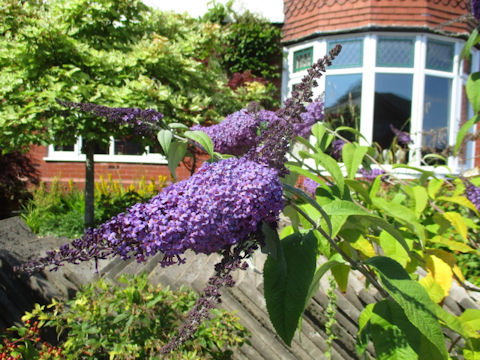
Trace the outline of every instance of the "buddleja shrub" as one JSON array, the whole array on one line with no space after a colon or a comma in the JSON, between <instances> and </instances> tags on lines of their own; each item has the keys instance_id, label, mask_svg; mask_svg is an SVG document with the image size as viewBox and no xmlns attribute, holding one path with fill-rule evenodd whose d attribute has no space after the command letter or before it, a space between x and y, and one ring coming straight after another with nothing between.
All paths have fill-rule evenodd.
<instances>
[{"instance_id":1,"label":"buddleja shrub","mask_svg":"<svg viewBox=\"0 0 480 360\"><path fill-rule=\"evenodd\" d=\"M23 317L23 321L30 322L32 318L40 321L37 326L45 328L54 327L62 340L60 344L62 359L154 359L159 350L168 340L173 332L185 318L187 312L194 304L198 297L192 290L182 287L177 291L173 291L166 287L148 285L146 274L139 276L123 276L119 278L120 285L109 284L101 279L81 289L73 299L66 302L53 301L49 306L37 306L34 310ZM240 346L248 341L248 333L236 316L225 311L214 309L211 313L211 318L203 323L198 330L195 338L163 358L168 359L227 359L231 357L233 349Z\"/></svg>"},{"instance_id":2,"label":"buddleja shrub","mask_svg":"<svg viewBox=\"0 0 480 360\"><path fill-rule=\"evenodd\" d=\"M363 275L368 286L374 287L383 299L366 307L359 318L358 351L361 356L369 343L373 342L378 359L447 359L459 354L470 360L480 357L480 311L468 309L458 317L439 306L455 280L464 285L455 257L456 252L477 253L476 239L480 190L465 179L453 175L440 179L432 172L400 164L393 167L405 167L419 175L416 180L404 181L375 167L374 148L339 139L339 131L357 131L345 128L328 129L323 123L323 103L313 100L312 87L341 49L338 44L328 55L314 63L282 108L275 112L262 110L254 104L229 116L219 125L190 129L169 125L158 133L158 139L169 160L169 166L173 173L188 144L196 144L212 157L195 174L166 188L147 203L135 205L96 228L87 230L82 237L20 267L28 272L49 268L58 269L62 264L117 256L125 259L135 257L139 263L158 253L163 253L161 264L167 266L184 262L185 250L208 254L219 252L222 257L202 294L178 332L160 351L168 355L193 336L197 326L220 300L220 287L235 285L230 272L248 267L245 261L259 246L268 256L263 268L265 301L271 322L278 334L290 346L300 319L311 298L318 289L321 278L330 270L340 290L347 290L349 272L353 269ZM280 211L290 217L292 226L284 229L280 240L277 230ZM298 174L310 179L309 194L295 186ZM302 150L291 147L294 140L304 145ZM443 331L448 329L455 337L446 339ZM328 259L321 264L316 263L320 254ZM303 139L312 132L312 142Z\"/></svg>"}]
</instances>

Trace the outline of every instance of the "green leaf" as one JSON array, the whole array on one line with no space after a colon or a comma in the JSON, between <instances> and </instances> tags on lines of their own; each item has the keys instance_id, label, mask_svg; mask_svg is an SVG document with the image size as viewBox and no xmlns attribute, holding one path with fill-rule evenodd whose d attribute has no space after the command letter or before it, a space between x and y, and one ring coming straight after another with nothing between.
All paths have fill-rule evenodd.
<instances>
[{"instance_id":1,"label":"green leaf","mask_svg":"<svg viewBox=\"0 0 480 360\"><path fill-rule=\"evenodd\" d=\"M431 199L435 199L436 196L438 192L441 188L444 183L444 180L435 178L432 178L428 183L427 188L427 192L429 196Z\"/></svg>"},{"instance_id":2,"label":"green leaf","mask_svg":"<svg viewBox=\"0 0 480 360\"><path fill-rule=\"evenodd\" d=\"M180 123L169 123L168 126L169 128L174 129L183 129L187 130L190 128L184 124Z\"/></svg>"},{"instance_id":3,"label":"green leaf","mask_svg":"<svg viewBox=\"0 0 480 360\"><path fill-rule=\"evenodd\" d=\"M383 300L374 305L369 321L370 323L371 338L374 344L376 357L379 360L391 360L396 359L400 360L419 359L433 359L428 351L431 346L429 342L412 324L407 318L401 307L395 302L388 300Z\"/></svg>"},{"instance_id":4,"label":"green leaf","mask_svg":"<svg viewBox=\"0 0 480 360\"><path fill-rule=\"evenodd\" d=\"M480 42L480 38L477 26L471 33L467 41L461 51L460 55L460 59L464 58L468 59L470 58L471 48Z\"/></svg>"},{"instance_id":5,"label":"green leaf","mask_svg":"<svg viewBox=\"0 0 480 360\"><path fill-rule=\"evenodd\" d=\"M456 156L462 144L463 140L465 136L476 123L480 121L480 116L477 114L473 116L473 117L463 124L457 134L456 145L455 143L454 151L454 155Z\"/></svg>"},{"instance_id":6,"label":"green leaf","mask_svg":"<svg viewBox=\"0 0 480 360\"><path fill-rule=\"evenodd\" d=\"M310 231L308 234L295 233L281 241L281 253L276 260L272 256L268 256L264 266L264 291L267 308L271 322L278 334L286 344L290 346L292 340L300 318L304 310L305 304L316 267L316 256L317 240Z\"/></svg>"},{"instance_id":7,"label":"green leaf","mask_svg":"<svg viewBox=\"0 0 480 360\"><path fill-rule=\"evenodd\" d=\"M309 178L314 181L320 184L324 184L324 180L318 176L313 174L309 171L294 163L290 163L288 162L284 165L286 165L287 169L300 175L302 175Z\"/></svg>"},{"instance_id":8,"label":"green leaf","mask_svg":"<svg viewBox=\"0 0 480 360\"><path fill-rule=\"evenodd\" d=\"M263 221L262 222L262 233L264 234L265 246L262 247L262 253L270 255L273 259L278 260L282 250L281 247L280 239L276 230L271 227L270 225Z\"/></svg>"},{"instance_id":9,"label":"green leaf","mask_svg":"<svg viewBox=\"0 0 480 360\"><path fill-rule=\"evenodd\" d=\"M213 144L210 138L205 132L201 131L186 131L183 135L188 138L200 144L204 151L212 157L213 157Z\"/></svg>"},{"instance_id":10,"label":"green leaf","mask_svg":"<svg viewBox=\"0 0 480 360\"><path fill-rule=\"evenodd\" d=\"M467 239L468 232L468 228L464 221L463 222L463 217L460 213L451 211L453 212L445 212L442 214L451 224L459 234L460 234L464 241L468 240Z\"/></svg>"},{"instance_id":11,"label":"green leaf","mask_svg":"<svg viewBox=\"0 0 480 360\"><path fill-rule=\"evenodd\" d=\"M310 204L321 214L326 223L328 227L329 234L331 235L332 233L332 225L329 217L322 207L313 199L306 193L300 189L296 188L287 184L283 184L285 190L298 196L303 200L307 201Z\"/></svg>"},{"instance_id":12,"label":"green leaf","mask_svg":"<svg viewBox=\"0 0 480 360\"><path fill-rule=\"evenodd\" d=\"M341 170L336 160L328 155L321 153L317 153L313 155L315 159L333 178L334 182L338 188L341 196L343 197L345 184L344 183L344 178Z\"/></svg>"},{"instance_id":13,"label":"green leaf","mask_svg":"<svg viewBox=\"0 0 480 360\"><path fill-rule=\"evenodd\" d=\"M333 275L338 285L341 292L346 292L348 284L348 279L350 271L350 266L346 264L342 263L341 264L337 264L331 268L332 275Z\"/></svg>"},{"instance_id":14,"label":"green leaf","mask_svg":"<svg viewBox=\"0 0 480 360\"><path fill-rule=\"evenodd\" d=\"M472 105L475 115L476 113L477 115L480 110L480 72L476 72L469 75L466 85L466 89L467 95L469 100Z\"/></svg>"},{"instance_id":15,"label":"green leaf","mask_svg":"<svg viewBox=\"0 0 480 360\"><path fill-rule=\"evenodd\" d=\"M415 215L416 215L418 219L425 209L428 203L428 196L427 192L424 187L420 186L412 186L414 187L410 187L414 200L414 207Z\"/></svg>"},{"instance_id":16,"label":"green leaf","mask_svg":"<svg viewBox=\"0 0 480 360\"><path fill-rule=\"evenodd\" d=\"M168 157L168 154L170 146L173 136L171 131L167 130L160 130L157 135L157 138L166 156L167 155Z\"/></svg>"},{"instance_id":17,"label":"green leaf","mask_svg":"<svg viewBox=\"0 0 480 360\"><path fill-rule=\"evenodd\" d=\"M386 231L381 231L379 238L379 243L382 248L384 255L390 257L399 263L404 267L405 267L410 259L409 254L391 234Z\"/></svg>"},{"instance_id":18,"label":"green leaf","mask_svg":"<svg viewBox=\"0 0 480 360\"><path fill-rule=\"evenodd\" d=\"M366 264L375 268L380 274L382 283L388 292L404 311L407 318L420 332L429 341L422 345L428 348L431 352L430 359L448 359L443 333L436 315L437 305L432 301L424 288L418 283L410 278L408 274L399 263L387 257L382 256L378 256L367 260Z\"/></svg>"},{"instance_id":19,"label":"green leaf","mask_svg":"<svg viewBox=\"0 0 480 360\"><path fill-rule=\"evenodd\" d=\"M184 157L186 153L187 145L186 143L180 142L173 142L170 146L168 157L168 167L174 179L177 179L176 174L176 169L180 162Z\"/></svg>"},{"instance_id":20,"label":"green leaf","mask_svg":"<svg viewBox=\"0 0 480 360\"><path fill-rule=\"evenodd\" d=\"M340 254L336 253L327 261L322 264L316 271L309 288L305 305L306 307L309 301L315 294L319 290L320 281L324 274L334 266L341 264L346 264Z\"/></svg>"},{"instance_id":21,"label":"green leaf","mask_svg":"<svg viewBox=\"0 0 480 360\"><path fill-rule=\"evenodd\" d=\"M345 143L342 149L342 158L347 171L347 177L350 179L354 179L357 173L358 169L362 162L364 157L368 151L369 148L366 146L361 146L357 144L353 143Z\"/></svg>"}]
</instances>

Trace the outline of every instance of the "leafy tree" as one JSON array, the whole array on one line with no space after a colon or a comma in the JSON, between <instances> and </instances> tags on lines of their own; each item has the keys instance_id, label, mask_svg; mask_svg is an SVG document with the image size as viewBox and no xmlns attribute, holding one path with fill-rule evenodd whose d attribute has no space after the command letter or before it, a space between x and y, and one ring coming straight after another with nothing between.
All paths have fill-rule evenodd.
<instances>
[{"instance_id":1,"label":"leafy tree","mask_svg":"<svg viewBox=\"0 0 480 360\"><path fill-rule=\"evenodd\" d=\"M87 156L86 199L92 202L86 209L86 226L93 223L93 153L96 145L108 142L110 136L123 137L132 132L130 127L113 124L102 117L63 111L55 98L84 103L96 103L112 107L152 108L163 114L165 122L199 123L217 121L223 116L245 106L244 100L226 86L227 78L214 55L221 32L219 26L178 15L156 11L137 0L113 0L93 2L88 0L21 1L1 0L0 15L5 21L0 27L0 96L2 103L0 110L0 146L4 152L26 148L34 143L65 145L73 143L80 135L83 140L83 150ZM137 135L137 140L147 141Z\"/></svg>"}]
</instances>

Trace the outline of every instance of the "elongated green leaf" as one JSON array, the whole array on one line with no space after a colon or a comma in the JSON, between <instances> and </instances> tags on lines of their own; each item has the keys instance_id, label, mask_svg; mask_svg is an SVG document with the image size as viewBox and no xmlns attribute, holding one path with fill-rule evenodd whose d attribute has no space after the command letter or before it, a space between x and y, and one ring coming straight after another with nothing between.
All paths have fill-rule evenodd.
<instances>
[{"instance_id":1,"label":"elongated green leaf","mask_svg":"<svg viewBox=\"0 0 480 360\"><path fill-rule=\"evenodd\" d=\"M357 144L351 143L345 143L342 149L342 158L347 171L347 177L350 179L354 179L357 173L358 169L362 162L364 157L368 151L368 146L361 146Z\"/></svg>"},{"instance_id":2,"label":"elongated green leaf","mask_svg":"<svg viewBox=\"0 0 480 360\"><path fill-rule=\"evenodd\" d=\"M187 130L190 128L186 125L181 123L169 123L168 126L169 128L174 129L182 129Z\"/></svg>"},{"instance_id":3,"label":"elongated green leaf","mask_svg":"<svg viewBox=\"0 0 480 360\"><path fill-rule=\"evenodd\" d=\"M444 183L444 180L435 178L432 178L428 183L427 190L428 194L431 199L435 199L438 192L441 188Z\"/></svg>"},{"instance_id":4,"label":"elongated green leaf","mask_svg":"<svg viewBox=\"0 0 480 360\"><path fill-rule=\"evenodd\" d=\"M424 187L420 186L413 186L412 188L411 186L412 193L414 200L414 205L415 215L416 215L418 219L425 209L428 203L428 196L427 192Z\"/></svg>"},{"instance_id":5,"label":"elongated green leaf","mask_svg":"<svg viewBox=\"0 0 480 360\"><path fill-rule=\"evenodd\" d=\"M308 234L295 233L281 241L282 254L276 259L270 256L267 259L264 265L264 291L267 308L271 322L278 334L286 344L290 346L292 340L300 318L304 310L306 301L314 274L316 266L316 258L317 240L310 231Z\"/></svg>"},{"instance_id":6,"label":"elongated green leaf","mask_svg":"<svg viewBox=\"0 0 480 360\"><path fill-rule=\"evenodd\" d=\"M467 240L468 228L464 221L463 222L463 217L460 213L456 212L446 212L442 214L451 224L455 229L461 236L464 241L466 241Z\"/></svg>"},{"instance_id":7,"label":"elongated green leaf","mask_svg":"<svg viewBox=\"0 0 480 360\"><path fill-rule=\"evenodd\" d=\"M368 142L368 141L364 135L359 131L358 130L351 127L345 126L342 126L335 128L335 133L338 134L343 131L346 131L354 134Z\"/></svg>"},{"instance_id":8,"label":"elongated green leaf","mask_svg":"<svg viewBox=\"0 0 480 360\"><path fill-rule=\"evenodd\" d=\"M211 156L213 156L213 144L210 138L205 132L201 131L185 131L184 136L196 142L201 145L204 150Z\"/></svg>"},{"instance_id":9,"label":"elongated green leaf","mask_svg":"<svg viewBox=\"0 0 480 360\"><path fill-rule=\"evenodd\" d=\"M465 58L468 59L470 58L471 48L475 45L480 42L480 38L478 28L477 26L471 33L467 41L461 51L460 58L461 59Z\"/></svg>"},{"instance_id":10,"label":"elongated green leaf","mask_svg":"<svg viewBox=\"0 0 480 360\"><path fill-rule=\"evenodd\" d=\"M436 315L437 305L432 301L424 288L418 283L410 278L408 274L401 265L392 259L382 256L378 256L367 260L365 263L375 268L379 272L382 283L387 291L403 310L408 319L420 332L429 341L421 346L428 347L431 351L431 359L448 359L448 354L446 350L443 334ZM429 342L433 346L429 346Z\"/></svg>"},{"instance_id":11,"label":"elongated green leaf","mask_svg":"<svg viewBox=\"0 0 480 360\"><path fill-rule=\"evenodd\" d=\"M432 355L436 350L433 346L406 317L404 312L400 306L395 302L388 300L383 300L374 305L370 320L371 337L374 344L376 356L377 360L391 360L396 359L400 360L419 359L432 359Z\"/></svg>"},{"instance_id":12,"label":"elongated green leaf","mask_svg":"<svg viewBox=\"0 0 480 360\"><path fill-rule=\"evenodd\" d=\"M329 260L325 262L317 269L310 285L305 305L306 307L310 300L315 294L319 290L320 281L324 274L334 266L340 264L345 264L345 262L339 253L335 253Z\"/></svg>"},{"instance_id":13,"label":"elongated green leaf","mask_svg":"<svg viewBox=\"0 0 480 360\"><path fill-rule=\"evenodd\" d=\"M187 145L186 143L180 142L172 142L169 149L168 160L168 167L174 179L177 179L176 174L176 169L181 160L183 159L186 153Z\"/></svg>"},{"instance_id":14,"label":"elongated green leaf","mask_svg":"<svg viewBox=\"0 0 480 360\"><path fill-rule=\"evenodd\" d=\"M326 223L328 227L329 234L331 235L332 233L332 225L329 217L322 207L313 199L306 193L300 189L297 188L289 185L288 184L284 184L284 189L289 192L298 196L303 200L307 201L310 204L321 214Z\"/></svg>"},{"instance_id":15,"label":"elongated green leaf","mask_svg":"<svg viewBox=\"0 0 480 360\"><path fill-rule=\"evenodd\" d=\"M168 154L173 135L171 131L167 130L160 130L157 135L158 140L166 156L167 155L168 157Z\"/></svg>"},{"instance_id":16,"label":"elongated green leaf","mask_svg":"<svg viewBox=\"0 0 480 360\"><path fill-rule=\"evenodd\" d=\"M332 176L334 183L338 188L341 196L343 197L345 184L344 183L344 178L341 170L336 160L329 156L325 154L321 153L317 153L313 156L325 170Z\"/></svg>"},{"instance_id":17,"label":"elongated green leaf","mask_svg":"<svg viewBox=\"0 0 480 360\"><path fill-rule=\"evenodd\" d=\"M457 134L456 145L455 143L454 151L454 155L456 156L462 144L464 137L477 122L480 121L480 116L477 114L473 116L473 117L463 124Z\"/></svg>"},{"instance_id":18,"label":"elongated green leaf","mask_svg":"<svg viewBox=\"0 0 480 360\"><path fill-rule=\"evenodd\" d=\"M302 137L297 137L293 140L302 144L308 148L314 151L316 151L315 147L310 143L310 141Z\"/></svg>"},{"instance_id":19,"label":"elongated green leaf","mask_svg":"<svg viewBox=\"0 0 480 360\"><path fill-rule=\"evenodd\" d=\"M324 184L325 183L323 179L298 165L293 163L288 163L288 162L284 165L291 171L309 178L314 181L320 184ZM292 185L294 184L289 184Z\"/></svg>"},{"instance_id":20,"label":"elongated green leaf","mask_svg":"<svg viewBox=\"0 0 480 360\"><path fill-rule=\"evenodd\" d=\"M349 188L353 189L357 194L361 196L366 203L371 204L371 199L368 190L364 187L362 183L355 180L349 179L345 179L345 183L347 184Z\"/></svg>"},{"instance_id":21,"label":"elongated green leaf","mask_svg":"<svg viewBox=\"0 0 480 360\"><path fill-rule=\"evenodd\" d=\"M466 89L467 95L469 100L472 105L475 115L476 113L477 115L480 110L480 72L476 72L469 75L466 85Z\"/></svg>"},{"instance_id":22,"label":"elongated green leaf","mask_svg":"<svg viewBox=\"0 0 480 360\"><path fill-rule=\"evenodd\" d=\"M278 260L282 253L280 241L277 231L270 226L266 223L262 221L262 233L264 234L265 246L262 247L262 252L272 257L273 259Z\"/></svg>"}]
</instances>

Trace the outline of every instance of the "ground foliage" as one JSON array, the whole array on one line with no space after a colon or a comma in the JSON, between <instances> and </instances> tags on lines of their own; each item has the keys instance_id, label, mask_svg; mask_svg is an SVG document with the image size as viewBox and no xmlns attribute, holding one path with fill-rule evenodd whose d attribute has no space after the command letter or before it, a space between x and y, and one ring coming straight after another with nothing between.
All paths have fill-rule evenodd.
<instances>
[{"instance_id":1,"label":"ground foliage","mask_svg":"<svg viewBox=\"0 0 480 360\"><path fill-rule=\"evenodd\" d=\"M37 305L34 309L23 316L24 326L11 328L9 333L4 335L4 345L0 344L0 351L4 354L13 355L20 354L24 360L43 359L99 359L158 359L155 355L182 321L198 297L192 290L184 287L174 291L166 287L148 285L147 274L137 276L120 276L118 285L113 285L101 279L82 288L72 300L64 301L53 300L51 304L44 306ZM233 349L248 342L249 332L239 323L239 319L234 314L221 310L213 309L209 320L203 323L196 333L196 337L168 355L163 359L231 359ZM41 331L55 329L59 336L60 342L54 346L42 341L40 337ZM8 347L13 343L17 346Z\"/></svg>"}]
</instances>

